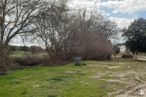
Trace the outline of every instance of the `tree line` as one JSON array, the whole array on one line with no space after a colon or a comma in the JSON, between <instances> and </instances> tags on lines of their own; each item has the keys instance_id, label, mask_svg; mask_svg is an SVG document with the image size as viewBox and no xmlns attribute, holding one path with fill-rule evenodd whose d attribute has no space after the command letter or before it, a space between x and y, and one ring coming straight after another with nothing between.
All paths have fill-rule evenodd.
<instances>
[{"instance_id":1,"label":"tree line","mask_svg":"<svg viewBox=\"0 0 146 97\"><path fill-rule=\"evenodd\" d=\"M8 49L9 47L9 51L13 52L16 51L21 51L35 53L42 53L46 50L39 46L29 46L31 47L27 46L21 46L9 45Z\"/></svg>"},{"instance_id":2,"label":"tree line","mask_svg":"<svg viewBox=\"0 0 146 97\"><path fill-rule=\"evenodd\" d=\"M119 52L119 49L113 47L110 39L114 39L119 31L120 31L116 24L103 15L95 11L91 11L84 9L75 10L70 8L67 0L55 0L51 1L41 0L1 0L0 3L0 64L8 64L7 61L9 58L9 51L13 49L13 50L17 48L10 46L10 42L14 39L21 36L24 42L26 38L32 41L38 41L43 45L45 49L44 49L47 54L47 58L49 63L54 63L58 61L70 61L73 57L78 56L82 57L85 60L95 59L98 60L106 60L111 58L111 54L115 53L115 54ZM123 30L123 37L125 37L127 49L128 47L133 54L134 55L139 53L137 52L145 52L146 50L145 46L146 42L145 43L146 29L146 20L141 18L136 20L127 28ZM37 49L42 50L42 47L32 47L28 48L24 46L19 48L25 51L31 48L31 50ZM116 52L112 51L116 49Z\"/></svg>"},{"instance_id":3,"label":"tree line","mask_svg":"<svg viewBox=\"0 0 146 97\"><path fill-rule=\"evenodd\" d=\"M25 38L29 37L33 37L32 40L36 40L41 41L42 44L45 45L46 51L48 54L48 59L50 59L50 62L56 62L56 60L69 60L73 57L76 56L80 56L84 58L82 59L109 59L111 54L112 54L112 45L110 40L118 31L116 24L112 22L102 15L92 11L90 12L84 9L81 9L77 11L70 9L68 5L67 6L68 1L66 0L56 0L52 1L40 0L1 0L0 3L0 53L1 61L6 59L8 50L8 46L11 41L18 36Z\"/></svg>"},{"instance_id":4,"label":"tree line","mask_svg":"<svg viewBox=\"0 0 146 97\"><path fill-rule=\"evenodd\" d=\"M123 30L124 34L123 32L123 37L125 38L126 42L125 44L128 50L129 49L131 51L135 60L138 60L138 54L144 52L146 52L146 19L142 18L138 18L140 19L137 19L130 24L129 27Z\"/></svg>"}]
</instances>

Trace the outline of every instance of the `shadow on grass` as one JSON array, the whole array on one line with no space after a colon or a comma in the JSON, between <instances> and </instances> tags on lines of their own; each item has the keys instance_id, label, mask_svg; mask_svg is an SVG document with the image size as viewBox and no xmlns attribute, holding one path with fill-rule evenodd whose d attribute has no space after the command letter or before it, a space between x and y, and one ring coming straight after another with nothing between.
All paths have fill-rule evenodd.
<instances>
[{"instance_id":1,"label":"shadow on grass","mask_svg":"<svg viewBox=\"0 0 146 97\"><path fill-rule=\"evenodd\" d=\"M48 95L48 97L57 97L57 95Z\"/></svg>"},{"instance_id":2,"label":"shadow on grass","mask_svg":"<svg viewBox=\"0 0 146 97\"><path fill-rule=\"evenodd\" d=\"M49 79L50 80L56 82L62 82L66 80L67 79L63 76L59 76Z\"/></svg>"}]
</instances>

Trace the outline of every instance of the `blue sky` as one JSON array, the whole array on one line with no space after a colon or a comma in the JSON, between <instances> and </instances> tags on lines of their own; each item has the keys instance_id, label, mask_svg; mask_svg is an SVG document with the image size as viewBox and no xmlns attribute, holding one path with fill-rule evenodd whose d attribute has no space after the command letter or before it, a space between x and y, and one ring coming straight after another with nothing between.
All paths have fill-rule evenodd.
<instances>
[{"instance_id":1,"label":"blue sky","mask_svg":"<svg viewBox=\"0 0 146 97\"><path fill-rule=\"evenodd\" d=\"M116 22L119 28L121 28L128 27L131 22L138 18L142 18L141 17L146 19L146 0L71 0L71 7L73 7L77 9L80 8L86 8L88 10L92 10L93 8L96 9L103 14L104 14L108 17L109 17L110 20Z\"/></svg>"}]
</instances>

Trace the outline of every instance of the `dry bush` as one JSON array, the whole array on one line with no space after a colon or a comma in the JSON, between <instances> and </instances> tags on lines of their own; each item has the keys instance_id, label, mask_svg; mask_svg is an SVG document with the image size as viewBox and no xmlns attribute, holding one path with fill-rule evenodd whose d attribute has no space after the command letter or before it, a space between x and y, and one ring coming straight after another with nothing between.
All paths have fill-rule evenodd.
<instances>
[{"instance_id":1,"label":"dry bush","mask_svg":"<svg viewBox=\"0 0 146 97\"><path fill-rule=\"evenodd\" d=\"M133 56L130 54L124 54L123 53L122 58L127 59L133 59Z\"/></svg>"},{"instance_id":2,"label":"dry bush","mask_svg":"<svg viewBox=\"0 0 146 97\"><path fill-rule=\"evenodd\" d=\"M96 60L109 60L112 53L112 46L110 41L103 38L100 37L102 36L94 35L88 34L90 35L86 35L83 37L85 38L80 40L83 42L80 42L80 45L74 45L73 48L71 48L73 52L72 55L73 56L80 56L84 59L82 60L93 60L91 59ZM78 42L74 42L72 43L76 43Z\"/></svg>"},{"instance_id":3,"label":"dry bush","mask_svg":"<svg viewBox=\"0 0 146 97\"><path fill-rule=\"evenodd\" d=\"M0 75L4 75L6 73L6 69L2 66L0 66Z\"/></svg>"},{"instance_id":4,"label":"dry bush","mask_svg":"<svg viewBox=\"0 0 146 97\"><path fill-rule=\"evenodd\" d=\"M19 58L15 58L14 62L18 64L18 65L25 66L36 66L41 64L42 62L43 64L43 59L41 58L36 57L32 56L25 56L27 57Z\"/></svg>"},{"instance_id":5,"label":"dry bush","mask_svg":"<svg viewBox=\"0 0 146 97\"><path fill-rule=\"evenodd\" d=\"M54 66L63 65L67 62L60 60L52 61L51 58L50 60L48 56L39 57L37 56L25 56L27 57L20 58L16 58L14 59L14 63L18 65L18 68L20 66L24 66L22 67L27 66L40 66L38 65L45 66Z\"/></svg>"}]
</instances>

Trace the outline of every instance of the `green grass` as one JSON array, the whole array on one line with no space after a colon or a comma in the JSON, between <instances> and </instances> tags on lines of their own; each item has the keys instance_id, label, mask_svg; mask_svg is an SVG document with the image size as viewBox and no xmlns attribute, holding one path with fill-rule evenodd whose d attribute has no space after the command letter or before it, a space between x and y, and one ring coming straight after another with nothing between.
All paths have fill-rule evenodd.
<instances>
[{"instance_id":1,"label":"green grass","mask_svg":"<svg viewBox=\"0 0 146 97\"><path fill-rule=\"evenodd\" d=\"M87 64L86 66L74 66L74 64L68 64L64 66L52 67L34 67L27 69L19 70L11 72L9 74L0 77L0 97L108 97L108 93L114 91L114 89L120 88L124 86L119 83L110 83L106 80L113 79L118 79L118 78L110 76L113 73L124 72L129 70L129 68L132 70L136 71L136 70L140 69L145 71L146 67L144 62L127 61L123 61L117 62L118 61L112 62L107 61L103 62L101 61L99 62L91 61L90 61L83 62ZM99 78L95 77L99 75L103 76ZM106 75L102 75L103 74L105 73L108 72Z\"/></svg>"}]
</instances>

